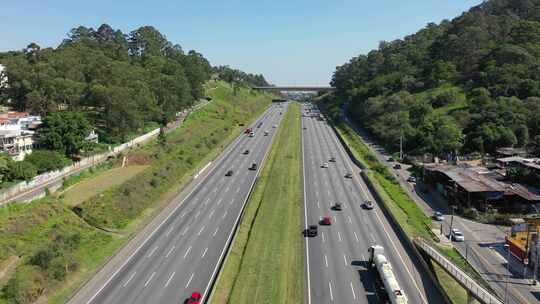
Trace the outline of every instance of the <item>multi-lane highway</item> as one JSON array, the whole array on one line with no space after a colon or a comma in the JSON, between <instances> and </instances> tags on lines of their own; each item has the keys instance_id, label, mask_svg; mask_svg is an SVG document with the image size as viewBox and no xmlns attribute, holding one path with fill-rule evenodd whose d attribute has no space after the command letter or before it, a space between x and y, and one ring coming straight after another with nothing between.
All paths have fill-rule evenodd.
<instances>
[{"instance_id":1,"label":"multi-lane highway","mask_svg":"<svg viewBox=\"0 0 540 304\"><path fill-rule=\"evenodd\" d=\"M209 167L210 172L205 175L178 206L141 245L133 254L84 300L84 303L106 304L141 303L180 303L192 292L196 291L201 293L206 297L211 282L217 273L218 265L223 258L250 191L273 139L286 107L274 105L253 124L254 137L243 134L217 163ZM258 165L256 170L249 170L253 163ZM225 176L229 169L233 171L232 176ZM269 135L265 136L263 131L269 131Z\"/></svg>"},{"instance_id":2,"label":"multi-lane highway","mask_svg":"<svg viewBox=\"0 0 540 304\"><path fill-rule=\"evenodd\" d=\"M332 226L319 226L318 237L306 238L307 303L378 303L379 299L375 290L375 274L367 269L368 251L369 246L377 244L383 246L399 283L406 294L410 303L444 303L441 295L426 274L418 270L417 260L412 260L360 178L359 169L351 162L330 126L324 121L320 121L315 117L302 117L305 196L305 217L306 225L318 224L321 216L331 216ZM375 203L374 210L365 210L360 206L367 198ZM330 208L337 202L342 203L342 211L335 211ZM303 107L303 114L313 106L306 103ZM328 163L328 168L321 168L322 163ZM352 178L345 178L346 173L352 173ZM334 156L335 162L328 161Z\"/></svg>"}]
</instances>

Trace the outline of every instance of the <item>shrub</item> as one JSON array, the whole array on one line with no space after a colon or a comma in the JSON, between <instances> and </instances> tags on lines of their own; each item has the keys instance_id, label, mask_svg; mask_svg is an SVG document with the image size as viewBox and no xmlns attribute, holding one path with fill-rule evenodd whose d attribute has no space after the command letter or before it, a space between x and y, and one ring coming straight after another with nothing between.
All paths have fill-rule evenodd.
<instances>
[{"instance_id":1,"label":"shrub","mask_svg":"<svg viewBox=\"0 0 540 304\"><path fill-rule=\"evenodd\" d=\"M8 170L9 168L8 177L9 180L24 180L28 181L37 175L37 168L31 163L27 161L20 161L18 162L12 162L8 164Z\"/></svg>"},{"instance_id":2,"label":"shrub","mask_svg":"<svg viewBox=\"0 0 540 304\"><path fill-rule=\"evenodd\" d=\"M2 289L2 297L13 303L21 304L32 303L39 298L39 297L44 291L45 280L38 266L24 265L17 268L17 271L10 279Z\"/></svg>"},{"instance_id":3,"label":"shrub","mask_svg":"<svg viewBox=\"0 0 540 304\"><path fill-rule=\"evenodd\" d=\"M71 164L71 160L70 160L63 155L55 151L43 150L38 150L26 157L25 161L33 164L37 169L38 174L50 171L62 169L62 168Z\"/></svg>"}]
</instances>

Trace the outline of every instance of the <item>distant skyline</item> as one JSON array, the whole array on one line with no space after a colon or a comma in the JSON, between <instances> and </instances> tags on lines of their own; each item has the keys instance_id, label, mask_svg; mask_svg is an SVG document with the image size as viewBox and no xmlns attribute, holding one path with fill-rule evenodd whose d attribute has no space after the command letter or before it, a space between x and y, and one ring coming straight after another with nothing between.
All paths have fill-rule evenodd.
<instances>
[{"instance_id":1,"label":"distant skyline","mask_svg":"<svg viewBox=\"0 0 540 304\"><path fill-rule=\"evenodd\" d=\"M0 12L0 51L19 50L34 41L42 47L56 47L66 36L70 29L80 25L96 28L104 22L127 33L143 25L153 25L173 43L180 44L185 51L193 49L201 53L214 65L226 65L251 73L262 73L269 82L278 85L328 85L335 67L346 62L351 58L377 48L380 41L391 41L416 32L430 22L438 23L445 19L452 19L473 6L480 4L483 0L457 0L447 1L417 0L401 1L391 0L367 1L349 0L329 2L316 0L264 1L233 1L220 2L205 0L194 1L170 0L109 1L97 0L83 4L65 0L28 0L3 2Z\"/></svg>"}]
</instances>

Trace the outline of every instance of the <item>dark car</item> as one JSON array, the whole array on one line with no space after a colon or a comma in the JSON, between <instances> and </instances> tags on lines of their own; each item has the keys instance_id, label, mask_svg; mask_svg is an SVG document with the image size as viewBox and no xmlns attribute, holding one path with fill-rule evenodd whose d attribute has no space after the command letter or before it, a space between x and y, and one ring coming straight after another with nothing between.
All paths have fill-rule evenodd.
<instances>
[{"instance_id":1,"label":"dark car","mask_svg":"<svg viewBox=\"0 0 540 304\"><path fill-rule=\"evenodd\" d=\"M242 153L245 155L249 154L251 152L248 150L246 150Z\"/></svg>"},{"instance_id":2,"label":"dark car","mask_svg":"<svg viewBox=\"0 0 540 304\"><path fill-rule=\"evenodd\" d=\"M331 157L329 160L329 162L336 162L336 161L335 157Z\"/></svg>"},{"instance_id":3,"label":"dark car","mask_svg":"<svg viewBox=\"0 0 540 304\"><path fill-rule=\"evenodd\" d=\"M352 178L352 173L347 173L343 176L346 178Z\"/></svg>"},{"instance_id":4,"label":"dark car","mask_svg":"<svg viewBox=\"0 0 540 304\"><path fill-rule=\"evenodd\" d=\"M184 304L200 304L201 298L202 298L201 294L197 292L193 292L189 298L184 301Z\"/></svg>"},{"instance_id":5,"label":"dark car","mask_svg":"<svg viewBox=\"0 0 540 304\"><path fill-rule=\"evenodd\" d=\"M253 163L249 169L250 170L257 170L257 164L255 163Z\"/></svg>"},{"instance_id":6,"label":"dark car","mask_svg":"<svg viewBox=\"0 0 540 304\"><path fill-rule=\"evenodd\" d=\"M230 170L226 172L225 176L232 176L233 174L233 170Z\"/></svg>"},{"instance_id":7,"label":"dark car","mask_svg":"<svg viewBox=\"0 0 540 304\"><path fill-rule=\"evenodd\" d=\"M308 229L305 230L305 235L308 237L313 237L317 236L318 232L318 227L315 225L310 225L309 224Z\"/></svg>"},{"instance_id":8,"label":"dark car","mask_svg":"<svg viewBox=\"0 0 540 304\"><path fill-rule=\"evenodd\" d=\"M373 209L374 207L374 206L373 202L372 202L368 200L366 200L363 204L363 208L369 210Z\"/></svg>"},{"instance_id":9,"label":"dark car","mask_svg":"<svg viewBox=\"0 0 540 304\"><path fill-rule=\"evenodd\" d=\"M336 211L340 211L342 210L342 206L341 203L336 202L332 207L332 209Z\"/></svg>"},{"instance_id":10,"label":"dark car","mask_svg":"<svg viewBox=\"0 0 540 304\"><path fill-rule=\"evenodd\" d=\"M396 164L392 167L397 170L402 169L401 165L400 164Z\"/></svg>"},{"instance_id":11,"label":"dark car","mask_svg":"<svg viewBox=\"0 0 540 304\"><path fill-rule=\"evenodd\" d=\"M328 226L331 225L332 222L330 217L326 216L327 217L323 217L320 222L321 226L322 225Z\"/></svg>"},{"instance_id":12,"label":"dark car","mask_svg":"<svg viewBox=\"0 0 540 304\"><path fill-rule=\"evenodd\" d=\"M388 160L388 162L394 162L395 161L393 157L389 157Z\"/></svg>"}]
</instances>

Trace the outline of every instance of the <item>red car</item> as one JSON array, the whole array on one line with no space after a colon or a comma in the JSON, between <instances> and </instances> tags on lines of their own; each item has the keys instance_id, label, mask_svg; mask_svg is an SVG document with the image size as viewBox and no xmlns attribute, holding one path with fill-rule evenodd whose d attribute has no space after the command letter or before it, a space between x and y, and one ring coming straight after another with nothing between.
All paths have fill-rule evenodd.
<instances>
[{"instance_id":1,"label":"red car","mask_svg":"<svg viewBox=\"0 0 540 304\"><path fill-rule=\"evenodd\" d=\"M320 222L321 225L331 225L331 218L328 216L324 217L323 217Z\"/></svg>"},{"instance_id":2,"label":"red car","mask_svg":"<svg viewBox=\"0 0 540 304\"><path fill-rule=\"evenodd\" d=\"M199 304L202 302L200 302L202 297L200 293L196 292L193 292L189 298L184 301L184 304Z\"/></svg>"}]
</instances>

